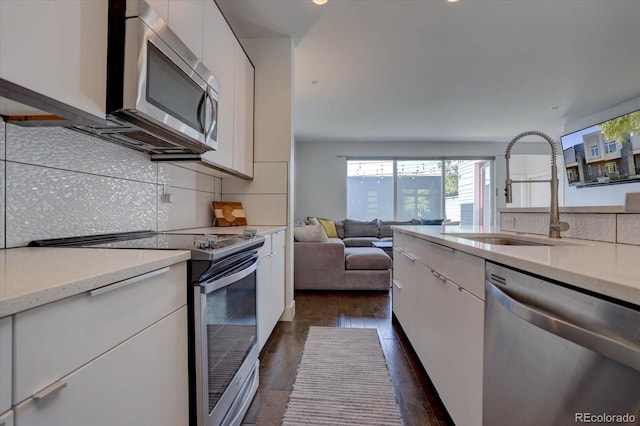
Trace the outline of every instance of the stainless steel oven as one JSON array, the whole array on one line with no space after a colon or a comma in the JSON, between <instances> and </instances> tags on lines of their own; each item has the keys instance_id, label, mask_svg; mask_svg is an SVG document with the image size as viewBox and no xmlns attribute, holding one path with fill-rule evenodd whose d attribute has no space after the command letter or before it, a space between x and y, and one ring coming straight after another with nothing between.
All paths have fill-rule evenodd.
<instances>
[{"instance_id":1,"label":"stainless steel oven","mask_svg":"<svg viewBox=\"0 0 640 426\"><path fill-rule=\"evenodd\" d=\"M257 252L241 252L220 262L218 271L214 271L197 282L193 289L193 314L194 328L196 417L198 426L239 425L258 387L258 365L256 294L256 281L258 258Z\"/></svg>"},{"instance_id":2,"label":"stainless steel oven","mask_svg":"<svg viewBox=\"0 0 640 426\"><path fill-rule=\"evenodd\" d=\"M212 235L179 233L158 233L150 231L139 231L115 234L85 236L32 241L29 246L117 248L122 249L190 249L192 259L188 262L187 295L189 313L188 330L190 412L189 421L190 426L218 426L239 425L258 387L258 366L256 286L258 258L257 250L264 245L264 237L256 235L254 230L246 230L244 235L224 234Z\"/></svg>"}]
</instances>

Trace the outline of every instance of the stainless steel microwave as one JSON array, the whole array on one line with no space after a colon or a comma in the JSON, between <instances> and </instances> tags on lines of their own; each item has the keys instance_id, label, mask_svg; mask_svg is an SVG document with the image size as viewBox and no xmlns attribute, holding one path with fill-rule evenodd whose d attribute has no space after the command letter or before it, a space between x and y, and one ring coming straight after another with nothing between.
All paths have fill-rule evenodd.
<instances>
[{"instance_id":1,"label":"stainless steel microwave","mask_svg":"<svg viewBox=\"0 0 640 426\"><path fill-rule=\"evenodd\" d=\"M78 129L138 150L157 155L169 154L174 158L195 156L218 148L218 83L214 76L177 36L148 4L142 1L110 0L109 5L109 22L107 70L107 126L82 127Z\"/></svg>"}]
</instances>

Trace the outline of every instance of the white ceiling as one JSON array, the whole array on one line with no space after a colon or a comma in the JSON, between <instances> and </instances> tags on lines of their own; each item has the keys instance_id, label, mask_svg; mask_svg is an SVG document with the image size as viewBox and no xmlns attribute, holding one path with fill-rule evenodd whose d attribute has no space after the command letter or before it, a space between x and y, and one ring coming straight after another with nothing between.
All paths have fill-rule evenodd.
<instances>
[{"instance_id":1,"label":"white ceiling","mask_svg":"<svg viewBox=\"0 0 640 426\"><path fill-rule=\"evenodd\" d=\"M448 3L444 0L333 0L321 7L313 5L310 0L217 0L238 36L242 38L292 36L295 42L295 83L294 134L297 141L507 141L524 130L540 130L559 138L567 120L578 119L640 96L640 0L461 0L457 3Z\"/></svg>"}]
</instances>

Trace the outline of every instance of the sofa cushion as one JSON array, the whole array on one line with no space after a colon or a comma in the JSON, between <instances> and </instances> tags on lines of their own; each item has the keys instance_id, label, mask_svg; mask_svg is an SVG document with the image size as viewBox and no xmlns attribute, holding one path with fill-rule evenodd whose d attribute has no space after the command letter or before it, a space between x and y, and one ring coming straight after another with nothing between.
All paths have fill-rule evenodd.
<instances>
[{"instance_id":1,"label":"sofa cushion","mask_svg":"<svg viewBox=\"0 0 640 426\"><path fill-rule=\"evenodd\" d=\"M378 248L368 247L347 247L345 250L345 268L351 270L382 270L391 268L392 264L391 258L382 250Z\"/></svg>"},{"instance_id":2,"label":"sofa cushion","mask_svg":"<svg viewBox=\"0 0 640 426\"><path fill-rule=\"evenodd\" d=\"M344 221L335 221L334 223L336 228L336 233L337 231L338 238L344 239Z\"/></svg>"},{"instance_id":3,"label":"sofa cushion","mask_svg":"<svg viewBox=\"0 0 640 426\"><path fill-rule=\"evenodd\" d=\"M440 225L443 223L444 219L421 219L420 224L423 225Z\"/></svg>"},{"instance_id":4,"label":"sofa cushion","mask_svg":"<svg viewBox=\"0 0 640 426\"><path fill-rule=\"evenodd\" d=\"M294 227L294 237L295 241L308 242L328 242L329 240L326 233L321 225L309 225L301 227Z\"/></svg>"},{"instance_id":5,"label":"sofa cushion","mask_svg":"<svg viewBox=\"0 0 640 426\"><path fill-rule=\"evenodd\" d=\"M378 220L374 219L370 221L358 221L349 219L345 219L344 224L344 238L355 237L378 237Z\"/></svg>"},{"instance_id":6,"label":"sofa cushion","mask_svg":"<svg viewBox=\"0 0 640 426\"><path fill-rule=\"evenodd\" d=\"M378 237L350 237L348 238L344 238L344 242L346 247L372 247L371 243L375 241L379 241Z\"/></svg>"},{"instance_id":7,"label":"sofa cushion","mask_svg":"<svg viewBox=\"0 0 640 426\"><path fill-rule=\"evenodd\" d=\"M393 237L393 230L391 229L391 225L411 225L415 224L413 220L401 221L392 221L394 220L382 221L382 219L379 223L379 232L378 237Z\"/></svg>"}]
</instances>

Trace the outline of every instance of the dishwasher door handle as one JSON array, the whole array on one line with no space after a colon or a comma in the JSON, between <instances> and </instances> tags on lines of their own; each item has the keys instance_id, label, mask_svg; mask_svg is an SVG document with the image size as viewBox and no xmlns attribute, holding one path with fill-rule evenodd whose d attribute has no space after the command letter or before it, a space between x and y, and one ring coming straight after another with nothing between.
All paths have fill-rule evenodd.
<instances>
[{"instance_id":1,"label":"dishwasher door handle","mask_svg":"<svg viewBox=\"0 0 640 426\"><path fill-rule=\"evenodd\" d=\"M613 337L604 335L571 323L566 320L551 315L515 299L490 282L486 281L487 301L491 297L497 301L506 309L521 319L551 333L613 360L640 372L640 347L634 345L629 342L621 341Z\"/></svg>"}]
</instances>

